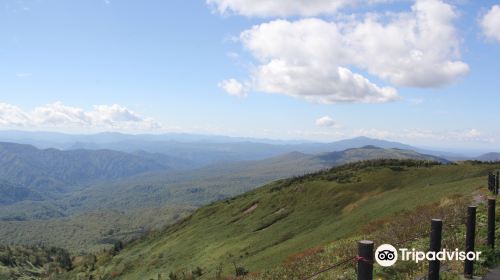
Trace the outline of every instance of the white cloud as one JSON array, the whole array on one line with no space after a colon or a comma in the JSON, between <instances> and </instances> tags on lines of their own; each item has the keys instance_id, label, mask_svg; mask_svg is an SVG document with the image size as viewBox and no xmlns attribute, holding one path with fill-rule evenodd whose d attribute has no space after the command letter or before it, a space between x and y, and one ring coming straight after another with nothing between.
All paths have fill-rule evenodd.
<instances>
[{"instance_id":1,"label":"white cloud","mask_svg":"<svg viewBox=\"0 0 500 280\"><path fill-rule=\"evenodd\" d=\"M81 108L67 106L60 102L57 102L37 107L31 111L26 112L16 106L4 103L0 103L0 127L21 127L42 129L45 128L70 129L91 129L122 130L126 131L131 130L152 130L161 128L161 124L150 118L143 117L125 107L116 104L112 105L100 105L94 106L93 110L87 111Z\"/></svg>"},{"instance_id":2,"label":"white cloud","mask_svg":"<svg viewBox=\"0 0 500 280\"><path fill-rule=\"evenodd\" d=\"M0 126L17 126L22 127L27 125L30 123L30 119L28 115L23 112L19 107L4 103L0 103Z\"/></svg>"},{"instance_id":3,"label":"white cloud","mask_svg":"<svg viewBox=\"0 0 500 280\"><path fill-rule=\"evenodd\" d=\"M439 0L417 0L411 8L411 12L392 15L386 23L379 15L368 15L361 21L349 23L348 27L344 30L346 44L351 53L349 56L354 64L366 70L372 74L397 86L420 87L437 87L449 84L455 81L460 77L468 73L469 68L467 64L459 60L460 52L460 40L453 22L459 17L453 6Z\"/></svg>"},{"instance_id":4,"label":"white cloud","mask_svg":"<svg viewBox=\"0 0 500 280\"><path fill-rule=\"evenodd\" d=\"M477 138L481 136L481 132L479 130L475 129L471 129L466 133L466 137L471 138Z\"/></svg>"},{"instance_id":5,"label":"white cloud","mask_svg":"<svg viewBox=\"0 0 500 280\"><path fill-rule=\"evenodd\" d=\"M373 4L392 1L390 0L206 0L207 4L211 6L215 11L221 14L237 14L250 17L276 17L299 16L310 16L334 14L340 9L359 4Z\"/></svg>"},{"instance_id":6,"label":"white cloud","mask_svg":"<svg viewBox=\"0 0 500 280\"><path fill-rule=\"evenodd\" d=\"M35 108L32 113L29 113L31 122L35 125L60 126L88 126L92 125L92 120L84 110L79 108L66 106L59 102L55 102L55 103L42 106Z\"/></svg>"},{"instance_id":7,"label":"white cloud","mask_svg":"<svg viewBox=\"0 0 500 280\"><path fill-rule=\"evenodd\" d=\"M246 97L247 93L247 90L244 85L235 79L229 79L221 82L220 82L218 86L228 93L230 95L240 97Z\"/></svg>"},{"instance_id":8,"label":"white cloud","mask_svg":"<svg viewBox=\"0 0 500 280\"><path fill-rule=\"evenodd\" d=\"M127 122L134 122L138 123L146 121L150 121L152 119L145 118L132 111L125 107L119 105L115 104L110 106L106 105L100 105L94 106L94 110L87 114L92 118L94 122L99 123L104 123L114 125L112 124Z\"/></svg>"},{"instance_id":9,"label":"white cloud","mask_svg":"<svg viewBox=\"0 0 500 280\"><path fill-rule=\"evenodd\" d=\"M312 16L320 14L330 14L335 12L340 8L346 6L349 2L349 0L207 0L207 3L211 6L218 12L222 14L233 13L245 16L256 16L260 17L281 16L297 15L308 16Z\"/></svg>"},{"instance_id":10,"label":"white cloud","mask_svg":"<svg viewBox=\"0 0 500 280\"><path fill-rule=\"evenodd\" d=\"M293 22L278 20L256 26L249 30L243 32L240 37L243 44L261 64L252 71L252 85L255 90L270 93L276 93L303 98L309 101L321 103L354 102L385 102L397 99L397 93L395 89L390 87L379 87L362 76L340 65L345 62L347 53L345 48L341 45L342 37L336 24L317 19L306 19Z\"/></svg>"},{"instance_id":11,"label":"white cloud","mask_svg":"<svg viewBox=\"0 0 500 280\"><path fill-rule=\"evenodd\" d=\"M316 120L315 124L318 126L323 127L333 127L337 126L337 124L332 118L328 116L324 116Z\"/></svg>"},{"instance_id":12,"label":"white cloud","mask_svg":"<svg viewBox=\"0 0 500 280\"><path fill-rule=\"evenodd\" d=\"M303 98L309 101L321 103L356 102L372 103L392 101L398 99L397 90L392 86L422 87L438 87L452 83L468 72L469 66L460 60L460 41L454 24L457 14L453 7L439 0L417 0L410 11L387 15L370 14L362 16L353 16L338 22L331 22L315 18L303 19L294 21L276 20L258 25L240 34L240 40L245 48L251 53L258 63L251 71L251 89L259 91ZM389 86L379 86L361 74L353 72L354 68L364 70L390 84Z\"/></svg>"},{"instance_id":13,"label":"white cloud","mask_svg":"<svg viewBox=\"0 0 500 280\"><path fill-rule=\"evenodd\" d=\"M500 5L494 5L482 18L480 23L483 30L483 32L488 38L500 41Z\"/></svg>"}]
</instances>

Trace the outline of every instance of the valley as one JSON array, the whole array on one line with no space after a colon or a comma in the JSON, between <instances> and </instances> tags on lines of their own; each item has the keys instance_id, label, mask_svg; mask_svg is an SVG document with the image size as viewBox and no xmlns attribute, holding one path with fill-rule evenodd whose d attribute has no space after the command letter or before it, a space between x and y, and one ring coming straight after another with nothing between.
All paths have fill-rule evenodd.
<instances>
[{"instance_id":1,"label":"valley","mask_svg":"<svg viewBox=\"0 0 500 280\"><path fill-rule=\"evenodd\" d=\"M2 177L9 180L0 185L5 203L0 204L0 242L11 242L22 245L42 244L65 248L73 252L87 252L110 247L116 240L127 241L178 220L197 208L212 202L239 195L271 181L310 173L351 162L383 158L428 160L446 163L446 159L402 149L386 149L370 146L328 153L308 154L293 152L265 159L212 164L202 167L185 167L186 159L179 159L180 167L171 155L155 154L140 152L129 153L107 150L74 150L38 149L32 146L9 143L2 143L2 148L4 167L10 162L17 162L2 171ZM63 239L54 234L62 229L65 234ZM44 160L51 164L40 164Z\"/></svg>"},{"instance_id":2,"label":"valley","mask_svg":"<svg viewBox=\"0 0 500 280\"><path fill-rule=\"evenodd\" d=\"M4 272L65 279L132 279L183 274L187 271L198 271L204 280L221 275L232 275L236 266L254 275L280 273L285 267L279 268L292 256L335 241L344 242L360 235L365 226L397 218L401 211L411 213L420 207L439 204L446 199L466 199L484 188L484 174L500 167L494 163L468 162L453 162L443 157L400 148L407 146L368 138L357 138L328 145L347 149L315 153L288 151L288 146L304 145L317 148L324 144L262 144L283 146L280 153L260 159L231 160L218 154L209 162L181 154L165 154L152 150L127 151L94 149L59 150L54 148L40 149L26 144L0 143L1 159L0 244L13 246L12 252L30 252L44 256L52 254L51 248L59 248L69 255L73 263L71 268L58 268L56 273L39 266L28 270L29 264L3 268ZM371 230L378 233L380 226L375 226ZM220 144L211 144L209 150Z\"/></svg>"},{"instance_id":3,"label":"valley","mask_svg":"<svg viewBox=\"0 0 500 280\"><path fill-rule=\"evenodd\" d=\"M0 280L433 280L494 279L500 277L500 138L498 101L500 49L500 1L436 0L163 0L141 1L97 0L4 0L0 4ZM448 252L468 260L452 260Z\"/></svg>"}]
</instances>

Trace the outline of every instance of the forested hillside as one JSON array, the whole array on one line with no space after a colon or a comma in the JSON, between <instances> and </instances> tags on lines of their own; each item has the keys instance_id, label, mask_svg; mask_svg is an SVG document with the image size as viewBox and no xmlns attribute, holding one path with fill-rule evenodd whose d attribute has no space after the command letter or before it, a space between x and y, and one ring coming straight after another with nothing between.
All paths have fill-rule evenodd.
<instances>
[{"instance_id":1,"label":"forested hillside","mask_svg":"<svg viewBox=\"0 0 500 280\"><path fill-rule=\"evenodd\" d=\"M399 159L417 159L447 162L443 159L406 150L392 149L383 149L371 146L354 149L337 152L312 155L295 152L264 160L239 162L228 164L218 164L197 169L180 171L166 170L145 173L111 182L102 182L88 186L81 190L68 191L63 195L57 195L19 186L14 190L10 184L4 188L10 203L0 207L0 241L28 245L35 245L41 242L48 245L67 248L73 252L88 251L111 246L113 240L127 240L139 236L145 232L175 221L194 209L208 203L241 194L273 180L302 175L359 160L390 158ZM51 153L69 153L71 152L51 151ZM155 159L162 155L148 155ZM50 158L57 162L62 157ZM9 199L14 193L17 200ZM58 232L64 232L59 236L54 234ZM149 215L157 211L153 218ZM101 223L95 217L101 217ZM35 149L37 153L44 153Z\"/></svg>"},{"instance_id":2,"label":"forested hillside","mask_svg":"<svg viewBox=\"0 0 500 280\"><path fill-rule=\"evenodd\" d=\"M9 143L0 143L0 179L32 189L47 192L54 191L67 192L78 186L104 181L108 181L131 176L150 171L164 170L170 168L157 161L136 155L108 150L78 150L64 151L53 149L40 150L32 146Z\"/></svg>"}]
</instances>

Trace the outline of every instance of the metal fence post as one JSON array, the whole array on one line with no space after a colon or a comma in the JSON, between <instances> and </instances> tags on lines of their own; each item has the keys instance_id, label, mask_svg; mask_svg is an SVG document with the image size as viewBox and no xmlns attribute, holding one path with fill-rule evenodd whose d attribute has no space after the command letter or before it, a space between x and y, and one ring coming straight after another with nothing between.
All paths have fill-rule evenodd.
<instances>
[{"instance_id":1,"label":"metal fence post","mask_svg":"<svg viewBox=\"0 0 500 280\"><path fill-rule=\"evenodd\" d=\"M374 245L373 241L366 240L358 241L358 256L360 259L357 263L358 272L357 279L360 280L373 280L373 272L374 250Z\"/></svg>"},{"instance_id":2,"label":"metal fence post","mask_svg":"<svg viewBox=\"0 0 500 280\"><path fill-rule=\"evenodd\" d=\"M466 236L466 242L465 249L466 253L475 251L474 250L475 240L476 218L476 206L469 206L468 209L467 221ZM464 263L464 276L467 278L472 278L473 276L473 262L472 260L468 260L466 259Z\"/></svg>"},{"instance_id":3,"label":"metal fence post","mask_svg":"<svg viewBox=\"0 0 500 280\"><path fill-rule=\"evenodd\" d=\"M496 203L496 199L492 198L488 198L488 226L487 245L489 246L493 249L494 248L495 240L495 215Z\"/></svg>"}]
</instances>

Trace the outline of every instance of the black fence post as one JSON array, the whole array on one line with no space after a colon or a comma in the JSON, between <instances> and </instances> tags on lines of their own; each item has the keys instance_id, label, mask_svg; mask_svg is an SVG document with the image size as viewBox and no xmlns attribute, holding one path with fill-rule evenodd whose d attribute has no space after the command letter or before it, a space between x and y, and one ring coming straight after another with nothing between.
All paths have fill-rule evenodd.
<instances>
[{"instance_id":1,"label":"black fence post","mask_svg":"<svg viewBox=\"0 0 500 280\"><path fill-rule=\"evenodd\" d=\"M467 221L466 236L466 242L465 249L466 253L470 252L474 252L475 242L476 217L476 206L469 206L468 209ZM466 259L464 263L464 276L467 278L473 278L473 261Z\"/></svg>"},{"instance_id":2,"label":"black fence post","mask_svg":"<svg viewBox=\"0 0 500 280\"><path fill-rule=\"evenodd\" d=\"M492 249L494 248L495 240L495 215L496 203L496 199L492 198L488 198L488 228L487 245L491 247Z\"/></svg>"},{"instance_id":3,"label":"black fence post","mask_svg":"<svg viewBox=\"0 0 500 280\"><path fill-rule=\"evenodd\" d=\"M442 220L438 219L432 219L431 225L430 242L430 251L435 252L441 251L442 225ZM440 260L435 260L433 261L429 261L429 265L428 278L430 280L439 280L440 268Z\"/></svg>"},{"instance_id":4,"label":"black fence post","mask_svg":"<svg viewBox=\"0 0 500 280\"><path fill-rule=\"evenodd\" d=\"M358 241L358 255L359 259L357 263L358 272L357 279L360 280L373 280L373 272L374 250L374 245L373 241L366 240Z\"/></svg>"}]
</instances>

